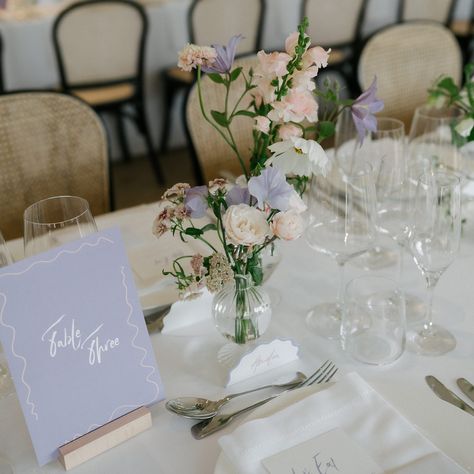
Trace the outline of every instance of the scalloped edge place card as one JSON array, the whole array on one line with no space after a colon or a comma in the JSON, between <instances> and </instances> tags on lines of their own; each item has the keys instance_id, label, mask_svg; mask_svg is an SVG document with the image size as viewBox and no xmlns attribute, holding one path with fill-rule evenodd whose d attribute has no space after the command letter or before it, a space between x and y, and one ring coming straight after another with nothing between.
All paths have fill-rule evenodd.
<instances>
[{"instance_id":1,"label":"scalloped edge place card","mask_svg":"<svg viewBox=\"0 0 474 474\"><path fill-rule=\"evenodd\" d=\"M111 229L66 244L0 269L0 336L38 461L41 466L58 458L58 448L142 406L150 406L164 398L163 387L156 364L155 355L146 328L133 277L119 230Z\"/></svg>"},{"instance_id":2,"label":"scalloped edge place card","mask_svg":"<svg viewBox=\"0 0 474 474\"><path fill-rule=\"evenodd\" d=\"M242 347L235 344L228 344L222 347L219 353L218 357L221 363L230 367L230 370L226 386L241 382L255 376L257 376L295 361L299 358L298 354L299 348L290 340L275 339L267 343L261 343L256 346L249 348Z\"/></svg>"}]
</instances>

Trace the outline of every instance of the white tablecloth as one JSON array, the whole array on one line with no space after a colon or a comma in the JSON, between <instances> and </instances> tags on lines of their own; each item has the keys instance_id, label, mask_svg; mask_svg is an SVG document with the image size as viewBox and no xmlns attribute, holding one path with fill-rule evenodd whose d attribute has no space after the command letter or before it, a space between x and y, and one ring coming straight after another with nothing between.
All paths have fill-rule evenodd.
<instances>
[{"instance_id":1,"label":"white tablecloth","mask_svg":"<svg viewBox=\"0 0 474 474\"><path fill-rule=\"evenodd\" d=\"M471 446L474 435L474 418L437 398L425 384L424 375L433 374L458 393L454 380L460 376L474 381L474 295L472 289L472 274L474 266L474 211L465 228L462 248L459 256L440 281L435 296L436 319L450 329L456 336L458 343L455 351L440 357L423 357L407 352L392 366L381 368L368 367L348 360L341 351L337 343L324 340L312 334L306 329L304 320L307 309L313 304L336 296L337 272L335 263L329 258L313 252L302 239L282 246L283 259L267 284L281 292L282 302L275 308L271 327L264 337L283 336L290 338L300 345L300 360L284 369L290 374L299 369L309 373L324 360L331 358L340 368L342 373L357 371L390 403L439 448L470 472L474 472L474 451ZM140 474L212 473L219 454L218 434L197 442L192 438L189 429L192 423L167 412L163 402L152 408L153 428L74 470L76 474L93 473ZM217 362L216 352L225 342L209 322L189 331L196 336L152 334L151 338L168 398L193 394L210 397L223 395L226 372ZM17 399L13 396L0 401L0 454L8 457L14 465L15 474L64 472L57 462L41 469L37 467L32 447ZM155 206L147 205L97 217L99 228L119 225L122 229L127 248L133 248L148 233ZM402 285L423 294L423 279L407 255ZM348 278L363 271L353 267L348 267ZM168 252L156 241L156 255ZM16 241L13 246L14 253L21 254L21 243ZM397 270L392 268L384 271L394 277ZM222 431L229 434L237 423ZM262 380L251 382L258 385Z\"/></svg>"}]
</instances>

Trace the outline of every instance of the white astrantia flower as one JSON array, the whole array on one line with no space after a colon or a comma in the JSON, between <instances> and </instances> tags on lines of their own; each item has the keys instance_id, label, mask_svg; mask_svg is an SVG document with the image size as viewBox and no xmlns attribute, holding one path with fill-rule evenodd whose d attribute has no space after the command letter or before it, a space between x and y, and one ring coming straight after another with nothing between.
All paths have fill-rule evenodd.
<instances>
[{"instance_id":1,"label":"white astrantia flower","mask_svg":"<svg viewBox=\"0 0 474 474\"><path fill-rule=\"evenodd\" d=\"M456 132L461 136L465 138L469 136L473 127L474 127L474 119L472 118L467 118L463 120L455 127Z\"/></svg>"},{"instance_id":2,"label":"white astrantia flower","mask_svg":"<svg viewBox=\"0 0 474 474\"><path fill-rule=\"evenodd\" d=\"M325 176L330 167L330 161L323 148L315 140L308 140L297 137L292 137L288 140L275 143L268 148L273 154L267 162L267 165L271 165L281 171L286 175L310 176L313 174L321 174Z\"/></svg>"}]
</instances>

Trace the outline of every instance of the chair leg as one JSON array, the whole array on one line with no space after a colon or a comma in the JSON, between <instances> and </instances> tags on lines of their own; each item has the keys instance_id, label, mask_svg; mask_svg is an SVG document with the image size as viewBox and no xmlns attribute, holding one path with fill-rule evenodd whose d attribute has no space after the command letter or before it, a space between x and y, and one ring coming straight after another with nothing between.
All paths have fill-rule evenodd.
<instances>
[{"instance_id":1,"label":"chair leg","mask_svg":"<svg viewBox=\"0 0 474 474\"><path fill-rule=\"evenodd\" d=\"M159 162L157 154L155 152L148 124L144 107L142 103L136 104L137 122L137 126L140 131L144 136L147 148L149 160L154 172L156 180L160 184L164 184L164 176L162 168Z\"/></svg>"},{"instance_id":2,"label":"chair leg","mask_svg":"<svg viewBox=\"0 0 474 474\"><path fill-rule=\"evenodd\" d=\"M172 108L177 89L174 84L172 80L166 76L166 74L162 75L164 87L164 109L162 126L161 131L160 148L160 152L164 154L167 150L171 125L171 116Z\"/></svg>"},{"instance_id":3,"label":"chair leg","mask_svg":"<svg viewBox=\"0 0 474 474\"><path fill-rule=\"evenodd\" d=\"M131 157L125 130L124 118L119 109L115 114L117 127L117 131L120 145L122 152L123 158L125 162L131 162Z\"/></svg>"}]
</instances>

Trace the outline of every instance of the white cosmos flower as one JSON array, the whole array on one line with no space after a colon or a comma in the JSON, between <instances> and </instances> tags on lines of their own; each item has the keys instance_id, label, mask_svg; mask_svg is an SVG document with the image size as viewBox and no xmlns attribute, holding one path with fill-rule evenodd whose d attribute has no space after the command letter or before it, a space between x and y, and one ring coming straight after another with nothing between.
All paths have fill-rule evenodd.
<instances>
[{"instance_id":1,"label":"white cosmos flower","mask_svg":"<svg viewBox=\"0 0 474 474\"><path fill-rule=\"evenodd\" d=\"M267 162L267 164L279 169L286 175L310 176L313 174L321 174L325 176L330 166L330 161L323 148L315 140L308 140L297 137L291 137L291 139L275 143L268 148L273 154Z\"/></svg>"}]
</instances>

